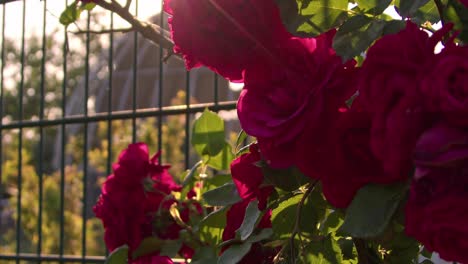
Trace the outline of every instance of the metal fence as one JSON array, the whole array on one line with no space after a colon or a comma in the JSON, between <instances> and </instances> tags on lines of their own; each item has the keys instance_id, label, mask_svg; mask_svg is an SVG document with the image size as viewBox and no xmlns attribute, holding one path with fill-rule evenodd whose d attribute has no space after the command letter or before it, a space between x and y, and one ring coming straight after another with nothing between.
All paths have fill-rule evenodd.
<instances>
[{"instance_id":1,"label":"metal fence","mask_svg":"<svg viewBox=\"0 0 468 264\"><path fill-rule=\"evenodd\" d=\"M162 62L163 50L145 41L134 32L123 34L113 32L117 27L118 18L102 9L82 14L79 24L66 30L58 25L59 11L65 9L67 2L62 0L22 1L2 0L1 5L0 132L0 263L103 263L105 254L100 223L94 217L91 209L99 193L100 184L111 171L111 166L120 150L128 143L138 141L148 142L152 150L163 149L162 161L174 164L172 173L178 175L193 164L189 141L190 126L195 114L202 111L207 107L215 111L235 109L236 92L228 92L228 83L205 69L189 73L184 71L182 62L172 57L167 65ZM160 5L145 6L137 0L131 6L136 16L139 10L155 7L155 14L161 9ZM167 17L160 15L152 18L163 27ZM97 24L104 31L95 30Z\"/></svg>"}]
</instances>

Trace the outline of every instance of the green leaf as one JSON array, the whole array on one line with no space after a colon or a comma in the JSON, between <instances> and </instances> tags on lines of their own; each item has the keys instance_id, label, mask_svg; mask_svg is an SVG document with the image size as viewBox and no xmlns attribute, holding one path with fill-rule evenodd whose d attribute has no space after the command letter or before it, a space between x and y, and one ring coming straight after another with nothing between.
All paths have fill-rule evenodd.
<instances>
[{"instance_id":1,"label":"green leaf","mask_svg":"<svg viewBox=\"0 0 468 264\"><path fill-rule=\"evenodd\" d=\"M346 61L360 54L369 48L369 47L375 40L381 36L385 27L389 21L374 20L364 15L357 15L348 20L340 27L333 40L333 48L336 50L337 54L341 56L344 61Z\"/></svg>"},{"instance_id":2,"label":"green leaf","mask_svg":"<svg viewBox=\"0 0 468 264\"><path fill-rule=\"evenodd\" d=\"M246 242L253 243L259 242L266 239L270 238L273 234L273 230L270 228L263 228L265 229L261 229L259 233L251 235L246 241Z\"/></svg>"},{"instance_id":3,"label":"green leaf","mask_svg":"<svg viewBox=\"0 0 468 264\"><path fill-rule=\"evenodd\" d=\"M215 113L206 109L203 113L194 123L192 131L192 137L191 142L195 150L205 161L221 152L225 146L225 140L224 121Z\"/></svg>"},{"instance_id":4,"label":"green leaf","mask_svg":"<svg viewBox=\"0 0 468 264\"><path fill-rule=\"evenodd\" d=\"M147 255L153 252L158 251L160 250L162 245L165 242L156 237L147 237L141 242L137 249L133 251L132 257L133 259L137 258L141 256Z\"/></svg>"},{"instance_id":5,"label":"green leaf","mask_svg":"<svg viewBox=\"0 0 468 264\"><path fill-rule=\"evenodd\" d=\"M274 185L274 186L286 191L293 191L297 189L301 186L311 181L299 171L296 167L292 167L285 169L274 169L265 164L262 168L262 170L264 177L264 183Z\"/></svg>"},{"instance_id":6,"label":"green leaf","mask_svg":"<svg viewBox=\"0 0 468 264\"><path fill-rule=\"evenodd\" d=\"M75 22L80 16L82 10L77 6L77 2L74 2L66 7L66 8L62 13L60 16L59 21L62 24L66 26L67 26Z\"/></svg>"},{"instance_id":7,"label":"green leaf","mask_svg":"<svg viewBox=\"0 0 468 264\"><path fill-rule=\"evenodd\" d=\"M217 245L222 239L222 234L224 229L226 225L226 214L229 207L223 207L219 209L210 213L201 220L198 224L194 226L193 231L198 234L201 240L206 243L210 245Z\"/></svg>"},{"instance_id":8,"label":"green leaf","mask_svg":"<svg viewBox=\"0 0 468 264\"><path fill-rule=\"evenodd\" d=\"M339 25L347 18L348 6L348 0L336 0L332 1L316 0L297 0L300 14L302 22L296 32L305 34L309 36L314 36L327 31Z\"/></svg>"},{"instance_id":9,"label":"green leaf","mask_svg":"<svg viewBox=\"0 0 468 264\"><path fill-rule=\"evenodd\" d=\"M399 0L398 10L400 15L405 18L411 17L415 14L417 10L426 4L430 0Z\"/></svg>"},{"instance_id":10,"label":"green leaf","mask_svg":"<svg viewBox=\"0 0 468 264\"><path fill-rule=\"evenodd\" d=\"M356 2L361 10L365 11L367 13L374 15L378 15L382 13L390 4L393 0L356 0Z\"/></svg>"},{"instance_id":11,"label":"green leaf","mask_svg":"<svg viewBox=\"0 0 468 264\"><path fill-rule=\"evenodd\" d=\"M182 246L182 241L178 240L163 240L163 243L159 254L162 256L167 256L171 258L176 256L176 255L181 248Z\"/></svg>"},{"instance_id":12,"label":"green leaf","mask_svg":"<svg viewBox=\"0 0 468 264\"><path fill-rule=\"evenodd\" d=\"M457 0L449 0L446 10L444 15L447 20L454 23L454 29L459 31L458 38L464 42L468 42L468 8L465 8L465 6Z\"/></svg>"},{"instance_id":13,"label":"green leaf","mask_svg":"<svg viewBox=\"0 0 468 264\"><path fill-rule=\"evenodd\" d=\"M227 250L225 250L218 260L218 264L237 264L250 250L252 244L250 243L243 243L241 244L234 244L230 246Z\"/></svg>"},{"instance_id":14,"label":"green leaf","mask_svg":"<svg viewBox=\"0 0 468 264\"><path fill-rule=\"evenodd\" d=\"M225 206L233 204L238 202L242 200L241 199L237 191L235 184L231 182L223 185L215 189L205 192L202 196L206 203L213 206Z\"/></svg>"},{"instance_id":15,"label":"green leaf","mask_svg":"<svg viewBox=\"0 0 468 264\"><path fill-rule=\"evenodd\" d=\"M105 262L105 264L127 264L128 260L128 254L129 248L127 245L123 245L113 250L107 258Z\"/></svg>"},{"instance_id":16,"label":"green leaf","mask_svg":"<svg viewBox=\"0 0 468 264\"><path fill-rule=\"evenodd\" d=\"M296 208L302 197L302 195L297 195L279 204L277 208L273 209L271 219L274 233L277 238L289 238L294 227L294 223L296 218Z\"/></svg>"},{"instance_id":17,"label":"green leaf","mask_svg":"<svg viewBox=\"0 0 468 264\"><path fill-rule=\"evenodd\" d=\"M419 242L411 237L406 236L404 232L401 232L395 235L397 236L392 237L391 243L390 254L385 257L385 262L391 264L408 263L412 263L414 259L418 258L419 252Z\"/></svg>"},{"instance_id":18,"label":"green leaf","mask_svg":"<svg viewBox=\"0 0 468 264\"><path fill-rule=\"evenodd\" d=\"M217 262L217 257L216 253L212 247L204 246L206 247L201 247L197 249L196 250L194 254L190 263L193 264L216 264Z\"/></svg>"},{"instance_id":19,"label":"green leaf","mask_svg":"<svg viewBox=\"0 0 468 264\"><path fill-rule=\"evenodd\" d=\"M209 227L224 228L226 224L226 216L227 208L229 207L224 207L212 212L202 219L200 223L200 227L208 226Z\"/></svg>"},{"instance_id":20,"label":"green leaf","mask_svg":"<svg viewBox=\"0 0 468 264\"><path fill-rule=\"evenodd\" d=\"M217 155L213 156L210 157L206 162L207 165L214 169L219 170L228 170L230 167L230 165L234 158L234 154L232 152L232 147L226 142L223 148Z\"/></svg>"},{"instance_id":21,"label":"green leaf","mask_svg":"<svg viewBox=\"0 0 468 264\"><path fill-rule=\"evenodd\" d=\"M83 10L85 10L90 11L95 8L96 4L91 2L90 3L86 3L85 5L80 8Z\"/></svg>"},{"instance_id":22,"label":"green leaf","mask_svg":"<svg viewBox=\"0 0 468 264\"><path fill-rule=\"evenodd\" d=\"M320 230L323 234L327 235L331 233L335 233L343 223L344 221L340 212L336 211L332 211L327 217L324 223L320 226Z\"/></svg>"},{"instance_id":23,"label":"green leaf","mask_svg":"<svg viewBox=\"0 0 468 264\"><path fill-rule=\"evenodd\" d=\"M241 225L236 231L236 237L243 241L245 241L252 233L261 214L261 212L258 208L258 200L254 200L249 203L246 209L243 221Z\"/></svg>"},{"instance_id":24,"label":"green leaf","mask_svg":"<svg viewBox=\"0 0 468 264\"><path fill-rule=\"evenodd\" d=\"M353 237L364 238L374 237L382 233L386 228L404 196L407 189L405 184L381 185L372 184L363 187L358 191L349 207L348 207L343 225L341 226L340 231L345 233Z\"/></svg>"},{"instance_id":25,"label":"green leaf","mask_svg":"<svg viewBox=\"0 0 468 264\"><path fill-rule=\"evenodd\" d=\"M247 139L248 135L247 134L244 130L241 130L238 135L236 141L235 148L235 152L237 155L237 153Z\"/></svg>"},{"instance_id":26,"label":"green leaf","mask_svg":"<svg viewBox=\"0 0 468 264\"><path fill-rule=\"evenodd\" d=\"M305 253L304 259L303 263L310 263L333 264L339 264L343 263L343 260L341 250L338 244L331 236L326 236L323 240L319 241L313 241L308 245L304 251Z\"/></svg>"}]
</instances>

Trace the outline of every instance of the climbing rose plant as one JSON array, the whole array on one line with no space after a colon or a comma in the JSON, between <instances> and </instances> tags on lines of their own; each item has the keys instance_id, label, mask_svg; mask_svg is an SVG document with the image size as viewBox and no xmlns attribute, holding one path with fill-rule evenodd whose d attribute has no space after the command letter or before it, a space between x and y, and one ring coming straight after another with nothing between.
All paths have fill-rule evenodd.
<instances>
[{"instance_id":1,"label":"climbing rose plant","mask_svg":"<svg viewBox=\"0 0 468 264\"><path fill-rule=\"evenodd\" d=\"M235 146L226 143L223 119L207 109L193 124L191 143L201 159L178 183L168 172L168 166L159 164L159 153L149 159L148 147L142 143L131 144L122 153L102 188L102 193L93 211L104 224L106 245L112 253L107 262L114 263L128 259L130 263L172 263L171 258L178 256L191 263L431 263L432 251L447 261L468 263L468 71L468 3L464 0L413 1L409 0L350 1L346 0L315 1L263 0L164 0L164 9L169 15L169 27L174 44L173 51L184 59L187 69L205 66L229 80L245 84L238 100L237 111L242 128ZM70 11L92 9L95 5L109 7L109 2L102 0L74 2L61 16L68 22L80 16L70 17ZM393 8L403 18L395 19L382 12Z\"/></svg>"}]
</instances>

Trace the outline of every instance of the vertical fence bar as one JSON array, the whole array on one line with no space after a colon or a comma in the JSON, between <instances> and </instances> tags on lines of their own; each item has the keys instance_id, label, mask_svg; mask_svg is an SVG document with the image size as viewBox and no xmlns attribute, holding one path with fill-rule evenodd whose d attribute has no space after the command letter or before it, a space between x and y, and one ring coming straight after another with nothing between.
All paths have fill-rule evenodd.
<instances>
[{"instance_id":1,"label":"vertical fence bar","mask_svg":"<svg viewBox=\"0 0 468 264\"><path fill-rule=\"evenodd\" d=\"M133 64L133 84L132 91L133 89L132 98L132 111L135 116L137 106L137 78L138 68L137 70L138 62L138 33L136 30L134 33L134 37L133 42L134 40L133 59L134 57ZM134 116L132 120L132 143L136 142L136 134L137 130L136 123L136 117ZM135 16L138 16L138 0L136 0L135 3Z\"/></svg>"},{"instance_id":2,"label":"vertical fence bar","mask_svg":"<svg viewBox=\"0 0 468 264\"><path fill-rule=\"evenodd\" d=\"M159 85L158 98L158 106L161 110L163 106L163 79L164 81L163 73L164 75L163 66L164 68L163 59L163 49L160 45L159 48L159 82L158 87ZM163 146L162 143L162 126L163 116L161 112L158 116L158 150L161 150ZM161 11L160 15L159 24L162 29L164 29L164 22L163 1L161 1ZM162 154L159 157L159 162L161 162L162 158Z\"/></svg>"},{"instance_id":3,"label":"vertical fence bar","mask_svg":"<svg viewBox=\"0 0 468 264\"><path fill-rule=\"evenodd\" d=\"M60 217L59 248L60 262L58 263L63 263L64 247L64 235L65 215L64 208L65 198L64 200L65 192L65 155L66 133L66 128L65 123L62 123L60 131L61 137L61 145L60 176ZM62 94L62 103L61 107L62 111L62 118L66 118L66 106L67 102L66 97L67 96L66 91L68 74L67 73L67 63L68 41L68 35L65 29L64 31L63 56L63 71ZM65 9L68 4L68 0L65 0Z\"/></svg>"},{"instance_id":4,"label":"vertical fence bar","mask_svg":"<svg viewBox=\"0 0 468 264\"><path fill-rule=\"evenodd\" d=\"M21 204L22 192L22 159L23 161L22 152L23 142L22 138L23 134L23 128L20 126L18 136L18 171L17 186L18 190L17 201L17 215L16 238L16 255L19 256L21 249L21 214L22 208ZM23 0L22 19L21 47L20 64L21 62L20 77L20 85L18 94L19 98L19 107L18 118L19 122L23 122L23 94L25 78L24 75L25 53L25 38L26 6L26 2ZM20 263L19 258L16 261L16 263Z\"/></svg>"},{"instance_id":5,"label":"vertical fence bar","mask_svg":"<svg viewBox=\"0 0 468 264\"><path fill-rule=\"evenodd\" d=\"M111 117L112 113L112 101L113 79L113 59L114 37L113 31L114 27L114 14L112 11L110 14L110 18L109 49L109 59L108 66L109 74L108 79L109 77L108 98L108 110L107 133L107 162L106 175L110 175L111 171L112 157L112 139L113 141L112 134L112 121ZM106 257L109 253L107 247L106 247Z\"/></svg>"},{"instance_id":6,"label":"vertical fence bar","mask_svg":"<svg viewBox=\"0 0 468 264\"><path fill-rule=\"evenodd\" d=\"M39 202L38 209L38 225L37 229L38 235L37 254L41 256L42 250L42 216L43 188L43 164L44 132L44 128L41 125L39 133L39 162L38 167L39 187L38 185L39 191L38 198ZM40 91L40 101L39 120L42 121L44 120L44 108L45 86L45 72L46 50L46 44L47 40L46 35L46 20L47 4L47 0L43 0L43 21L42 44L41 72ZM39 264L42 262L39 260Z\"/></svg>"},{"instance_id":7,"label":"vertical fence bar","mask_svg":"<svg viewBox=\"0 0 468 264\"><path fill-rule=\"evenodd\" d=\"M86 264L86 234L87 212L87 189L88 155L88 121L83 124L84 128L84 134L83 157L83 192L82 231L82 242L81 240L82 248L82 255L83 259L81 263ZM84 105L84 114L85 118L88 117L88 109L89 87L89 64L90 42L90 22L91 16L89 10L87 13L87 23L86 30L87 28L86 39L86 45L85 68L85 82Z\"/></svg>"},{"instance_id":8,"label":"vertical fence bar","mask_svg":"<svg viewBox=\"0 0 468 264\"><path fill-rule=\"evenodd\" d=\"M111 171L112 155L112 122L111 118L112 112L112 101L113 79L113 59L114 37L113 31L114 27L114 14L115 13L111 12L110 17L110 23L109 44L109 57L108 66L109 74L108 79L109 77L108 98L108 117L109 117L107 125L107 140L108 144L107 149L108 154L107 159L107 167L106 172L108 176Z\"/></svg>"},{"instance_id":9,"label":"vertical fence bar","mask_svg":"<svg viewBox=\"0 0 468 264\"><path fill-rule=\"evenodd\" d=\"M3 111L4 83L4 76L5 54L5 22L6 6L5 4L1 7L3 7L2 18L2 28L1 37L2 35L1 44L1 52L0 57L1 55L0 82L0 187L2 186L3 174L3 126L2 128L3 122Z\"/></svg>"},{"instance_id":10,"label":"vertical fence bar","mask_svg":"<svg viewBox=\"0 0 468 264\"><path fill-rule=\"evenodd\" d=\"M186 113L185 120L186 118L185 127L185 143L184 147L185 163L185 169L189 169L190 165L190 157L189 153L190 147L190 110L189 112L190 104L190 98L191 94L190 87L190 72L186 71L186 84L185 91L186 95L185 100L186 108Z\"/></svg>"}]
</instances>

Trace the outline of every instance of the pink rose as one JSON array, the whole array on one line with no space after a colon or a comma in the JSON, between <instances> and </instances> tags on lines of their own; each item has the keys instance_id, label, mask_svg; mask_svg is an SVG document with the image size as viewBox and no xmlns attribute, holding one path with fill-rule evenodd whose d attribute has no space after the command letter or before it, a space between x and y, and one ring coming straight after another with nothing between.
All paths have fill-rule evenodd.
<instances>
[{"instance_id":1,"label":"pink rose","mask_svg":"<svg viewBox=\"0 0 468 264\"><path fill-rule=\"evenodd\" d=\"M456 261L462 263L468 263L468 242L466 238L468 234L468 188L468 130L456 128L445 122L440 122L422 135L417 144L415 151L415 158L416 172L412 183L409 197L406 207L406 233L420 241L428 250L438 252L442 258L448 261Z\"/></svg>"},{"instance_id":2,"label":"pink rose","mask_svg":"<svg viewBox=\"0 0 468 264\"><path fill-rule=\"evenodd\" d=\"M447 47L439 54L435 58L433 62L426 70L426 74L421 85L421 91L424 95L424 100L428 111L440 115L453 125L457 126L468 127L468 47L456 46L446 42Z\"/></svg>"},{"instance_id":3,"label":"pink rose","mask_svg":"<svg viewBox=\"0 0 468 264\"><path fill-rule=\"evenodd\" d=\"M292 38L283 46L284 57L279 53L276 61L266 60L258 60L256 64L249 65L244 72L244 78L245 86L239 98L237 111L242 128L250 135L257 137L262 155L271 166L276 168L287 167L294 165L295 158L293 154L298 140L302 134L307 134L311 137L315 137L314 130L320 127L320 119L326 107L324 98L334 87L341 80L339 74L345 67L331 47L334 32L329 32L316 38L303 39L299 38ZM347 98L353 94L352 87L343 86L336 90L335 98Z\"/></svg>"},{"instance_id":4,"label":"pink rose","mask_svg":"<svg viewBox=\"0 0 468 264\"><path fill-rule=\"evenodd\" d=\"M397 179L402 179L406 177L411 169L411 159L412 151L420 134L432 124L425 113L418 87L422 77L426 73L424 69L425 65L431 62L434 57L434 47L447 30L447 27L430 37L415 24L408 22L406 28L397 34L384 36L380 39L369 49L361 71L359 92L364 104L364 109L371 114L372 121L371 130L371 148L376 157L383 163L385 172Z\"/></svg>"},{"instance_id":5,"label":"pink rose","mask_svg":"<svg viewBox=\"0 0 468 264\"><path fill-rule=\"evenodd\" d=\"M175 44L174 52L183 54L187 69L204 65L231 81L242 81L242 71L253 57L258 55L269 56L277 52L276 47L286 40L290 35L283 26L277 6L273 0L258 0L254 1L232 0L164 0L164 10L173 16L168 19L172 38Z\"/></svg>"}]
</instances>

